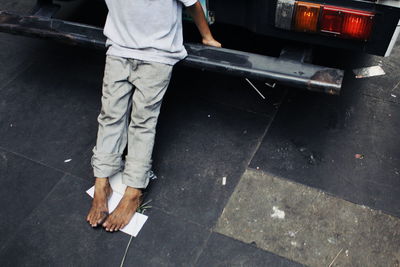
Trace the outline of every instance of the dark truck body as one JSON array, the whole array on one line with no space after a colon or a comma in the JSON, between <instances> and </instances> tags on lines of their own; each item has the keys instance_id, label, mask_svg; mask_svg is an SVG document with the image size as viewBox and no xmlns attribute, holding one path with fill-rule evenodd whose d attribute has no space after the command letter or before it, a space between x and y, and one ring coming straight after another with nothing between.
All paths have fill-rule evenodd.
<instances>
[{"instance_id":1,"label":"dark truck body","mask_svg":"<svg viewBox=\"0 0 400 267\"><path fill-rule=\"evenodd\" d=\"M221 23L233 24L247 29L258 34L265 35L312 44L353 50L381 56L390 55L390 44L392 40L396 40L398 36L394 36L396 29L400 29L399 21L400 17L400 0L384 1L340 0L329 0L325 1L315 0L306 2L311 2L357 9L368 11L372 11L376 13L372 34L368 41L358 41L336 38L331 36L317 35L286 30L281 29L275 26L275 20L277 0L229 0L229 8L227 5L228 0L210 0L210 8L215 14L216 20Z\"/></svg>"},{"instance_id":2,"label":"dark truck body","mask_svg":"<svg viewBox=\"0 0 400 267\"><path fill-rule=\"evenodd\" d=\"M299 41L305 44L339 47L379 55L388 55L397 37L399 28L400 8L400 1L369 1L353 0L307 1L309 2L341 6L348 8L355 8L375 12L374 23L371 37L367 40L351 40L322 35L277 28L277 2L296 2L291 0L203 0L202 2L207 8L206 12L210 19L215 19L216 24L229 24L246 29L256 34L270 36L290 40ZM333 94L339 94L343 78L343 70L314 65L310 63L311 54L309 49L304 49L293 47L282 50L279 57L273 57L260 54L254 54L236 50L207 47L199 44L185 43L189 56L179 64L201 69L250 78L274 82L305 89ZM31 15L22 15L0 10L0 31L35 37L47 38L75 45L105 49L105 38L102 33L102 28L52 18L59 7L50 0L38 0L37 4Z\"/></svg>"}]
</instances>

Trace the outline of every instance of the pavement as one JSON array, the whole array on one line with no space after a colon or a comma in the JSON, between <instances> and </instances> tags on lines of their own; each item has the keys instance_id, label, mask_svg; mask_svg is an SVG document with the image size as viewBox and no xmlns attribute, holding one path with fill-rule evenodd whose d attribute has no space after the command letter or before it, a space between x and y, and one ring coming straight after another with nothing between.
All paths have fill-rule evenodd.
<instances>
[{"instance_id":1,"label":"pavement","mask_svg":"<svg viewBox=\"0 0 400 267\"><path fill-rule=\"evenodd\" d=\"M150 184L148 198L153 208L146 212L149 218L139 235L132 239L122 232L108 233L101 229L93 229L84 221L91 202L85 192L93 183L90 161L96 138L105 53L36 39L0 34L0 152L0 198L3 204L0 215L0 266L120 266L124 258L124 266L400 266L400 101L400 42L396 45L391 57L385 58L332 50L317 50L316 63L339 67L347 70L341 96L330 96L279 86L273 89L255 81L256 85L266 97L265 101L241 78L177 67L164 101L158 127L154 155L154 170L159 178ZM379 65L385 70L387 75L355 80L351 69ZM26 2L3 1L9 9L24 10L29 6Z\"/></svg>"}]
</instances>

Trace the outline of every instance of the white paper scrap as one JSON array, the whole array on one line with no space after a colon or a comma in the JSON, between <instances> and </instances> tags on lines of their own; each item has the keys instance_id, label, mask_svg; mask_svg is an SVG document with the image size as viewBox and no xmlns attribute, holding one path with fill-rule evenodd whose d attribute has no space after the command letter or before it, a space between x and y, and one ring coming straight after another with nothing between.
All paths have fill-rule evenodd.
<instances>
[{"instance_id":1,"label":"white paper scrap","mask_svg":"<svg viewBox=\"0 0 400 267\"><path fill-rule=\"evenodd\" d=\"M149 217L140 213L136 212L131 220L124 228L123 228L119 230L130 235L136 237L148 218ZM119 193L114 191L111 196L109 200L108 205L110 213L116 208L123 195ZM93 198L94 194L94 186L89 189L85 192Z\"/></svg>"},{"instance_id":2,"label":"white paper scrap","mask_svg":"<svg viewBox=\"0 0 400 267\"><path fill-rule=\"evenodd\" d=\"M222 180L222 185L226 185L226 178L228 177L223 177Z\"/></svg>"},{"instance_id":3,"label":"white paper scrap","mask_svg":"<svg viewBox=\"0 0 400 267\"><path fill-rule=\"evenodd\" d=\"M355 69L353 71L355 75L355 78L366 78L376 76L385 75L385 73L383 69L379 66L372 66L370 67Z\"/></svg>"},{"instance_id":4,"label":"white paper scrap","mask_svg":"<svg viewBox=\"0 0 400 267\"><path fill-rule=\"evenodd\" d=\"M111 187L114 193L115 191L121 195L125 194L126 186L122 181L122 172L119 172L109 178L109 182Z\"/></svg>"}]
</instances>

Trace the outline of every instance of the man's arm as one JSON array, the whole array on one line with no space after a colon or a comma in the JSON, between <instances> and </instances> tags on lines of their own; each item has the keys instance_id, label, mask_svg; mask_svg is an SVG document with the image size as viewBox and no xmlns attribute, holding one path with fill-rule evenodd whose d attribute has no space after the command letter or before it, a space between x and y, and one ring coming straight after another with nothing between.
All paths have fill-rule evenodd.
<instances>
[{"instance_id":1,"label":"man's arm","mask_svg":"<svg viewBox=\"0 0 400 267\"><path fill-rule=\"evenodd\" d=\"M200 3L197 1L194 5L187 7L187 10L193 19L202 37L202 44L217 47L221 47L221 44L217 41L216 41L212 35L205 17L203 9Z\"/></svg>"}]
</instances>

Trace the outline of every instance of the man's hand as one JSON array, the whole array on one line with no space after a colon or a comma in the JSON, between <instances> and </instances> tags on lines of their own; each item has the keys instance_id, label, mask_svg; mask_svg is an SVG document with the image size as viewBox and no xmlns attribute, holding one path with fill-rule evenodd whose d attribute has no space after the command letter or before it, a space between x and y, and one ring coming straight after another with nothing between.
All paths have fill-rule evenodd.
<instances>
[{"instance_id":1,"label":"man's hand","mask_svg":"<svg viewBox=\"0 0 400 267\"><path fill-rule=\"evenodd\" d=\"M216 41L212 35L205 17L203 9L200 3L196 2L195 4L187 8L188 13L190 14L194 21L202 37L202 43L205 45L217 47L221 47L221 44L217 41Z\"/></svg>"},{"instance_id":2,"label":"man's hand","mask_svg":"<svg viewBox=\"0 0 400 267\"><path fill-rule=\"evenodd\" d=\"M205 39L203 38L202 42L204 45L211 46L215 47L220 48L222 47L221 43L220 43L213 38L211 39Z\"/></svg>"}]
</instances>

